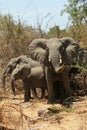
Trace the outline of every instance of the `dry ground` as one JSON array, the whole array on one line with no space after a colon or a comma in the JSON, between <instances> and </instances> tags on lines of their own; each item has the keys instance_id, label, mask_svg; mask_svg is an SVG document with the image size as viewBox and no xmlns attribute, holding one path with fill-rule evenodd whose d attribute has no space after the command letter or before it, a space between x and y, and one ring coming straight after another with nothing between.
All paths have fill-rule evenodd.
<instances>
[{"instance_id":1,"label":"dry ground","mask_svg":"<svg viewBox=\"0 0 87 130\"><path fill-rule=\"evenodd\" d=\"M29 101L31 102L24 103L23 100L23 94L19 95L18 94L15 98L13 95L9 94L6 98L0 100L0 117L1 125L6 126L4 127L9 128L5 130L11 129L20 130L87 130L87 97L78 97L76 101L72 103L70 108L65 107L60 104L56 104L52 105L47 104L47 100L46 99L40 100L36 99Z\"/></svg>"},{"instance_id":2,"label":"dry ground","mask_svg":"<svg viewBox=\"0 0 87 130\"><path fill-rule=\"evenodd\" d=\"M24 103L23 94L16 94L18 95L14 97L9 90L9 86L4 98L4 95L2 91L2 89L0 89L0 130L38 130L87 130L87 96L78 97L73 103L72 101L70 108L65 107L60 104L56 104L52 105L47 104L47 100L46 99L40 100L36 99L29 101L31 102ZM0 82L0 88L1 86L1 80Z\"/></svg>"}]
</instances>

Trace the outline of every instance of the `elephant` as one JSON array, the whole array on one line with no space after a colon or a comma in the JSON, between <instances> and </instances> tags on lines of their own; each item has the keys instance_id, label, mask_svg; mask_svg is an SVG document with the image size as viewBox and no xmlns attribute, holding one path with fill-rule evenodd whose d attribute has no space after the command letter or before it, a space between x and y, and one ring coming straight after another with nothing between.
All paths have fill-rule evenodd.
<instances>
[{"instance_id":1,"label":"elephant","mask_svg":"<svg viewBox=\"0 0 87 130\"><path fill-rule=\"evenodd\" d=\"M14 58L11 59L7 65L2 75L2 82L4 90L5 88L5 80L7 75L12 73L14 69L18 66L20 66L20 64L25 64L23 63L30 64L28 65L32 67L41 66L39 62L33 60L29 57L28 57L25 55L21 55L21 56ZM37 94L36 89L32 89L34 97L38 98ZM43 89L42 91L42 95L45 95L43 93ZM31 98L32 98L32 97L31 96Z\"/></svg>"},{"instance_id":2,"label":"elephant","mask_svg":"<svg viewBox=\"0 0 87 130\"><path fill-rule=\"evenodd\" d=\"M23 81L23 85L25 90L24 99L25 102L30 100L30 88L32 89L36 88L40 88L42 89L42 93L41 98L43 98L45 94L46 84L45 76L44 71L44 70L43 66L38 66L31 68L32 67L28 64L21 64L20 66L13 70L12 74L11 75L11 85L14 96L15 94L15 89L14 84L15 80L21 79Z\"/></svg>"},{"instance_id":3,"label":"elephant","mask_svg":"<svg viewBox=\"0 0 87 130\"><path fill-rule=\"evenodd\" d=\"M56 38L46 39L43 38L39 39L34 39L30 44L28 48L29 52L29 56L34 60L39 61L44 66L45 70L46 79L48 91L48 103L54 103L55 101L55 95L53 91L53 77L54 73L56 75L61 74L61 79L63 83L65 89L65 93L66 97L70 96L71 94L70 84L68 74L69 72L67 66L68 65L70 64L68 60L69 59L68 56L70 52L72 51L66 48L70 46L68 45L74 44L71 49L74 47L74 49L75 49L74 45L78 45L77 44L74 39L67 37L66 38L62 38L60 39ZM72 54L72 53L70 54L71 56Z\"/></svg>"},{"instance_id":4,"label":"elephant","mask_svg":"<svg viewBox=\"0 0 87 130\"><path fill-rule=\"evenodd\" d=\"M21 55L21 56L14 58L11 59L8 63L4 71L3 70L2 79L3 88L5 88L5 79L8 74L11 74L14 69L19 65L24 63L28 64L32 67L40 66L40 63L36 61L33 60L25 55Z\"/></svg>"},{"instance_id":5,"label":"elephant","mask_svg":"<svg viewBox=\"0 0 87 130\"><path fill-rule=\"evenodd\" d=\"M12 73L12 71L16 68L17 64L19 64L24 61L24 59L27 57L25 55L21 55L21 56L14 58L11 59L7 65L4 71L3 70L2 79L3 88L5 89L5 79L7 75Z\"/></svg>"},{"instance_id":6,"label":"elephant","mask_svg":"<svg viewBox=\"0 0 87 130\"><path fill-rule=\"evenodd\" d=\"M81 67L82 65L85 66L87 65L87 50L83 49L85 48L80 48L78 55L78 63Z\"/></svg>"}]
</instances>

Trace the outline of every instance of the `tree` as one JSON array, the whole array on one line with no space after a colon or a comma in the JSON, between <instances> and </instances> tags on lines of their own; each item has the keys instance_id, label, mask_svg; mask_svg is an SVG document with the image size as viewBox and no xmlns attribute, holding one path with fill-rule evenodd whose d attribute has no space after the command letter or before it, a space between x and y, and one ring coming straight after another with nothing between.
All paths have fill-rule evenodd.
<instances>
[{"instance_id":1,"label":"tree","mask_svg":"<svg viewBox=\"0 0 87 130\"><path fill-rule=\"evenodd\" d=\"M69 26L69 31L70 29L72 33L72 37L75 37L79 42L84 41L84 37L86 36L82 36L84 35L82 34L87 35L87 4L87 0L68 0L68 5L65 5L64 9L61 11L61 15L65 14L63 13L68 13L69 15L69 21L71 24L70 23L71 29ZM84 28L85 26L86 28L86 29Z\"/></svg>"},{"instance_id":2,"label":"tree","mask_svg":"<svg viewBox=\"0 0 87 130\"><path fill-rule=\"evenodd\" d=\"M87 23L87 0L68 0L68 2L69 4L64 6L66 7L62 10L61 15L65 12L69 14L69 22L70 20L72 24L77 25L85 23Z\"/></svg>"},{"instance_id":3,"label":"tree","mask_svg":"<svg viewBox=\"0 0 87 130\"><path fill-rule=\"evenodd\" d=\"M55 25L54 27L50 28L48 32L47 33L48 35L54 37L58 37L59 39L60 35L60 30L59 26Z\"/></svg>"},{"instance_id":4,"label":"tree","mask_svg":"<svg viewBox=\"0 0 87 130\"><path fill-rule=\"evenodd\" d=\"M12 57L16 57L22 54L27 54L27 50L28 46L33 39L36 38L37 34L37 33L31 26L27 26L22 23L21 22L19 18L18 21L14 21L13 16L12 18L11 14L4 15L0 14L0 60L2 60L2 68L8 61L8 60L12 58Z\"/></svg>"}]
</instances>

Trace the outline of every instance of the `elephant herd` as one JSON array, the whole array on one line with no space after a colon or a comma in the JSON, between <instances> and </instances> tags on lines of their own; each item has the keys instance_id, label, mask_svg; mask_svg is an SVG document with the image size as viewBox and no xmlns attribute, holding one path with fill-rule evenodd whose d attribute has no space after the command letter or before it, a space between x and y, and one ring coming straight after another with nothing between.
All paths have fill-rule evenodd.
<instances>
[{"instance_id":1,"label":"elephant herd","mask_svg":"<svg viewBox=\"0 0 87 130\"><path fill-rule=\"evenodd\" d=\"M78 59L79 50L80 48L78 44L73 38L69 37L63 37L65 38L57 39L59 38L43 39L45 38L38 39L34 39L30 44L28 48L28 56L24 55L14 58L11 59L7 65L2 75L2 81L4 90L5 88L5 79L8 74L11 74L11 81L10 81L13 93L15 96L15 86L14 84L15 80L21 79L23 81L24 91L25 89L24 97L24 101L29 101L31 97L31 89L35 96L37 96L36 89L37 88L41 88L41 98L44 98L45 94L45 89L47 89L48 95L48 103L55 103L56 99L56 96L57 98L59 93L60 93L61 99L62 97L66 98L70 96L71 96L71 90L69 76L69 70L68 66L72 66L71 65L76 63ZM64 93L59 92L60 91L59 87L64 90ZM56 87L56 91L55 89Z\"/></svg>"}]
</instances>

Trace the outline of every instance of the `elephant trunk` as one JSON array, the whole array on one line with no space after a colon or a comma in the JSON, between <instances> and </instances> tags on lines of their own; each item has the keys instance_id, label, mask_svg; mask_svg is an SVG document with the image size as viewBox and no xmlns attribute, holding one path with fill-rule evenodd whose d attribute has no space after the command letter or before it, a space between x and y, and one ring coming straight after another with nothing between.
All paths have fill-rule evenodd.
<instances>
[{"instance_id":1,"label":"elephant trunk","mask_svg":"<svg viewBox=\"0 0 87 130\"><path fill-rule=\"evenodd\" d=\"M53 70L54 68L55 73L62 73L63 69L64 71L65 65L61 65L59 64L57 65L53 65Z\"/></svg>"},{"instance_id":2,"label":"elephant trunk","mask_svg":"<svg viewBox=\"0 0 87 130\"><path fill-rule=\"evenodd\" d=\"M10 67L9 67L7 68L6 68L2 76L2 84L4 90L5 88L5 79L10 70Z\"/></svg>"},{"instance_id":3,"label":"elephant trunk","mask_svg":"<svg viewBox=\"0 0 87 130\"><path fill-rule=\"evenodd\" d=\"M11 86L14 96L16 95L15 91L15 87L14 83L15 81L15 77L12 77L11 80Z\"/></svg>"},{"instance_id":4,"label":"elephant trunk","mask_svg":"<svg viewBox=\"0 0 87 130\"><path fill-rule=\"evenodd\" d=\"M58 51L53 52L53 56L51 52L51 55L48 56L50 56L49 59L53 68L53 69L55 72L56 73L60 73L64 68L64 66L62 64L62 59L61 54L58 53Z\"/></svg>"}]
</instances>

